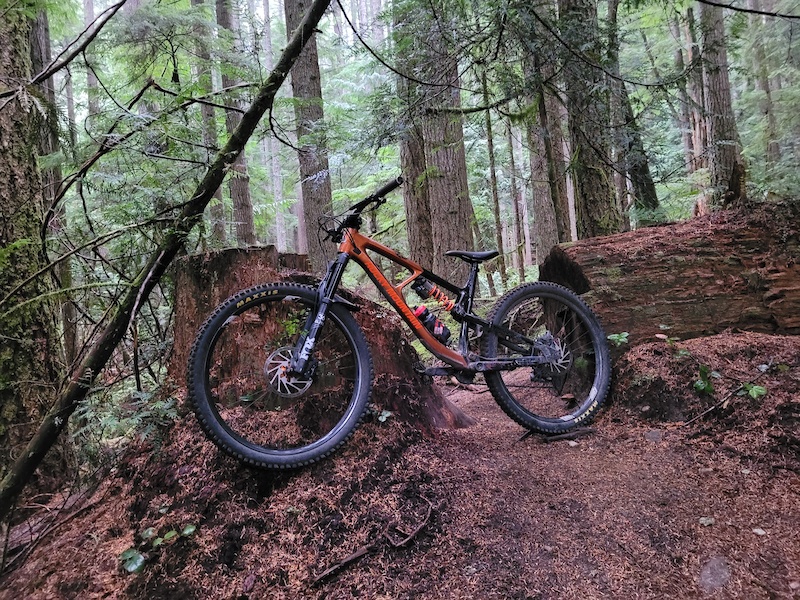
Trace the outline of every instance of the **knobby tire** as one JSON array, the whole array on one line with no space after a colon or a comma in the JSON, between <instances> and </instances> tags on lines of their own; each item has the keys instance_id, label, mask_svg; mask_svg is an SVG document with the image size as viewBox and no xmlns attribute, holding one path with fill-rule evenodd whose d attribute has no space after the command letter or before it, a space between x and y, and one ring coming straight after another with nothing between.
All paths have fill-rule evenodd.
<instances>
[{"instance_id":1,"label":"knobby tire","mask_svg":"<svg viewBox=\"0 0 800 600\"><path fill-rule=\"evenodd\" d=\"M533 343L508 342L491 330L484 335L480 353L487 358L507 358L531 356L546 356L549 360L546 364L485 373L486 382L493 397L508 416L527 429L547 434L559 434L588 423L595 417L607 395L611 376L611 365L606 337L598 319L584 301L567 288L548 282L536 282L518 286L500 298L488 315L488 320L522 336Z\"/></svg>"},{"instance_id":2,"label":"knobby tire","mask_svg":"<svg viewBox=\"0 0 800 600\"><path fill-rule=\"evenodd\" d=\"M316 313L317 293L313 287L286 283L259 286L239 292L217 307L200 329L190 352L187 377L189 397L199 422L206 435L222 450L245 463L260 467L276 469L295 468L321 460L342 445L350 436L361 420L369 400L372 376L372 360L362 331L348 310L335 303L330 306L325 324L316 340L311 376L300 379L284 375L293 348L306 324L307 315Z\"/></svg>"}]
</instances>

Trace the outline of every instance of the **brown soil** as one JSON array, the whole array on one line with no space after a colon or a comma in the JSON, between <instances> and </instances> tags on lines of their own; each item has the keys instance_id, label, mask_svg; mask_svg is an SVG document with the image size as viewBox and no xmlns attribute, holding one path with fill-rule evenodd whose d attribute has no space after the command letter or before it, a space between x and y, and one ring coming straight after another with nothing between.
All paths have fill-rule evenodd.
<instances>
[{"instance_id":1,"label":"brown soil","mask_svg":"<svg viewBox=\"0 0 800 600\"><path fill-rule=\"evenodd\" d=\"M449 398L477 421L472 427L423 436L397 419L369 419L337 456L296 473L276 475L245 470L205 441L190 414L179 421L160 443L125 458L82 508L74 507L31 550L26 562L0 579L0 598L487 598L800 598L800 338L731 333L677 344L658 341L631 348L616 363L614 393L587 436L549 443L536 436L520 439L523 431L501 413L481 384L468 391L440 382ZM702 363L719 372L713 397L701 396L691 388ZM145 551L147 562L139 574L127 574L120 566L119 554L133 546ZM195 534L175 537L155 549L139 535L149 527L161 535L194 524ZM732 393L745 381L765 387L768 395L757 399ZM315 579L338 563L342 568L316 584ZM699 420L689 421L714 405L719 405ZM410 535L405 547L392 545Z\"/></svg>"}]
</instances>

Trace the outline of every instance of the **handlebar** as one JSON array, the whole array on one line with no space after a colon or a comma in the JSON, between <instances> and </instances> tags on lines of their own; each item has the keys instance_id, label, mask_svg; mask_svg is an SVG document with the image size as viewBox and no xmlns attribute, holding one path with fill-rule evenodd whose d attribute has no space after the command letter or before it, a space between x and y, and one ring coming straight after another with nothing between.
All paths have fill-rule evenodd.
<instances>
[{"instance_id":1,"label":"handlebar","mask_svg":"<svg viewBox=\"0 0 800 600\"><path fill-rule=\"evenodd\" d=\"M371 195L372 198L379 198L383 197L389 193L401 186L403 182L402 176L398 176L398 177L394 179L389 181Z\"/></svg>"},{"instance_id":2,"label":"handlebar","mask_svg":"<svg viewBox=\"0 0 800 600\"><path fill-rule=\"evenodd\" d=\"M329 229L321 223L320 230L326 233L325 239L330 239L337 243L341 241L344 229L353 227L359 228L361 224L361 214L365 208L374 203L379 206L385 202L385 196L402 185L403 181L402 175L389 181L363 200L347 209L343 220L341 220L335 228Z\"/></svg>"},{"instance_id":3,"label":"handlebar","mask_svg":"<svg viewBox=\"0 0 800 600\"><path fill-rule=\"evenodd\" d=\"M386 183L381 187L363 200L352 206L348 210L351 214L356 215L360 214L363 210L365 208L374 202L379 201L392 191L399 187L403 182L402 176L398 176L398 177Z\"/></svg>"}]
</instances>

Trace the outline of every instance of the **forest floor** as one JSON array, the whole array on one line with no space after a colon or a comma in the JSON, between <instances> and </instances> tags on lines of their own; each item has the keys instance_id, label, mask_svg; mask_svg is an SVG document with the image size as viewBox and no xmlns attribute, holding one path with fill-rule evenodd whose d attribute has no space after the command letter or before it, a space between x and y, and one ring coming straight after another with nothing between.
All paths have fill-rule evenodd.
<instances>
[{"instance_id":1,"label":"forest floor","mask_svg":"<svg viewBox=\"0 0 800 600\"><path fill-rule=\"evenodd\" d=\"M336 456L295 473L274 475L246 470L207 443L190 414L182 417L160 443L127 455L95 491L57 519L35 545L27 546L27 560L0 579L0 598L220 598L550 599L633 598L800 598L800 338L728 333L680 343L657 341L632 348L616 359L612 396L586 436L549 443L537 435L521 439L523 431L503 414L481 384L468 391L439 381L447 398L475 420L474 426L425 436L395 419L369 419ZM702 363L718 373L713 396L702 396L692 389ZM130 547L142 552L142 571L128 574L119 556ZM765 397L735 394L745 382L765 388Z\"/></svg>"}]
</instances>

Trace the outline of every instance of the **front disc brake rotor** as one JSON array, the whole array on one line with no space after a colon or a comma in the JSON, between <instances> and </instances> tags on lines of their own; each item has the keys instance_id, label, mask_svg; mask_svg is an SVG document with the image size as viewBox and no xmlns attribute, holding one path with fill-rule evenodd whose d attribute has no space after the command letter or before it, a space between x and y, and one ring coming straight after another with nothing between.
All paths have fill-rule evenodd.
<instances>
[{"instance_id":1,"label":"front disc brake rotor","mask_svg":"<svg viewBox=\"0 0 800 600\"><path fill-rule=\"evenodd\" d=\"M269 387L277 394L286 398L293 398L298 397L305 393L313 383L311 376L304 378L289 375L289 370L291 362L293 349L292 347L282 347L273 352L267 359L264 367L264 371Z\"/></svg>"}]
</instances>

